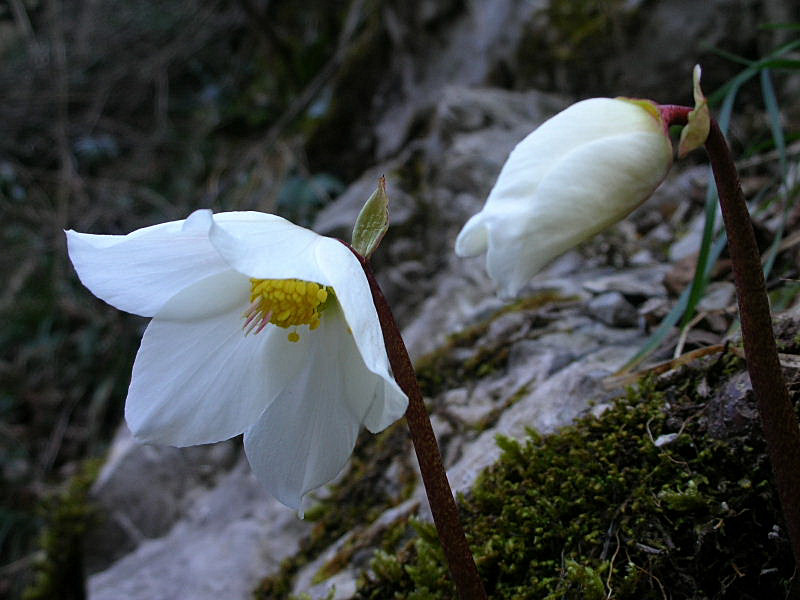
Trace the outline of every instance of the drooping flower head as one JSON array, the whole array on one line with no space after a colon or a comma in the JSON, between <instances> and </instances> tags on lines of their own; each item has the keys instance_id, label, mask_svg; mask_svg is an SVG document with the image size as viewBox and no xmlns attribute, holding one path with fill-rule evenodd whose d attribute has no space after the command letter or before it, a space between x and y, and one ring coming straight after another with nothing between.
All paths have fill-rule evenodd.
<instances>
[{"instance_id":1,"label":"drooping flower head","mask_svg":"<svg viewBox=\"0 0 800 600\"><path fill-rule=\"evenodd\" d=\"M652 193L666 175L672 162L672 148L657 107L649 101L623 99L596 98L576 103L545 122L517 145L504 165L483 209L466 223L455 242L458 256L473 256L486 253L488 273L506 297L514 295L548 262L626 216Z\"/></svg>"},{"instance_id":2,"label":"drooping flower head","mask_svg":"<svg viewBox=\"0 0 800 600\"><path fill-rule=\"evenodd\" d=\"M299 508L304 495L334 478L348 460L361 425L377 433L405 414L407 399L391 375L380 326L367 280L357 259L341 242L315 234L274 215L255 212L219 213L199 209L183 221L163 223L121 236L67 232L69 255L82 282L97 296L121 310L151 318L135 360L125 408L126 421L136 437L144 441L183 446L220 441L244 432L244 448L254 472L266 489L287 506Z\"/></svg>"}]
</instances>

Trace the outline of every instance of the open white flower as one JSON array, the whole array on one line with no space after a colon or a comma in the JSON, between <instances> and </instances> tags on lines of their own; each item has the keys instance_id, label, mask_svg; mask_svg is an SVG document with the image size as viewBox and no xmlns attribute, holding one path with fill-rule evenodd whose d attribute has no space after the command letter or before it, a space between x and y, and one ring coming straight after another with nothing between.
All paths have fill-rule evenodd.
<instances>
[{"instance_id":1,"label":"open white flower","mask_svg":"<svg viewBox=\"0 0 800 600\"><path fill-rule=\"evenodd\" d=\"M499 284L502 295L512 296L551 260L626 216L652 193L666 175L672 162L672 148L657 107L650 102L624 99L595 98L574 104L545 122L517 145L504 165L483 209L466 223L455 242L458 256L473 256L486 252L488 274Z\"/></svg>"},{"instance_id":2,"label":"open white flower","mask_svg":"<svg viewBox=\"0 0 800 600\"><path fill-rule=\"evenodd\" d=\"M82 282L98 297L122 310L151 318L135 361L125 409L126 421L136 437L144 441L180 446L217 442L244 432L244 448L254 472L266 489L287 506L299 508L304 495L334 478L348 460L361 425L376 433L404 415L408 400L391 375L380 325L366 277L356 257L341 242L315 234L274 215L255 212L233 212L214 215L208 210L198 210L183 221L163 223L121 236L67 232L69 255Z\"/></svg>"}]
</instances>

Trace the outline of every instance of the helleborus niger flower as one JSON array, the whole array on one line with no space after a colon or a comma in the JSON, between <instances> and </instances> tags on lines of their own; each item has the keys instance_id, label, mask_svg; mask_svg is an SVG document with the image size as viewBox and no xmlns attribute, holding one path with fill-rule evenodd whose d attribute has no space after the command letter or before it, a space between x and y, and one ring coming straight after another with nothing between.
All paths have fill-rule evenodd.
<instances>
[{"instance_id":1,"label":"helleborus niger flower","mask_svg":"<svg viewBox=\"0 0 800 600\"><path fill-rule=\"evenodd\" d=\"M458 256L474 256L487 252L487 269L491 278L497 282L503 295L512 296L535 274L551 260L626 216L649 196L664 178L672 162L672 148L656 105L648 101L621 99L596 98L576 103L545 122L517 145L504 165L483 209L466 223L455 242Z\"/></svg>"},{"instance_id":2,"label":"helleborus niger flower","mask_svg":"<svg viewBox=\"0 0 800 600\"><path fill-rule=\"evenodd\" d=\"M315 234L274 215L252 212L233 212L214 215L209 210L198 210L182 221L164 223L123 235L96 235L67 231L69 255L82 282L98 297L121 310L151 318L135 360L125 408L126 421L136 437L144 441L180 446L217 442L244 432L244 450L257 477L271 494L288 506L298 509L305 494L333 479L347 461L361 425L376 433L404 415L408 400L391 375L380 326L366 277L356 257L341 242Z\"/></svg>"}]
</instances>

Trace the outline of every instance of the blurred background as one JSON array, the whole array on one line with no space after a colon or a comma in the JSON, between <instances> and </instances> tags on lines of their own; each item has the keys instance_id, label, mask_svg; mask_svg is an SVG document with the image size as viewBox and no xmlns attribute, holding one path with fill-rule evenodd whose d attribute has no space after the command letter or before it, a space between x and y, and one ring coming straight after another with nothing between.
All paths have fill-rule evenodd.
<instances>
[{"instance_id":1,"label":"blurred background","mask_svg":"<svg viewBox=\"0 0 800 600\"><path fill-rule=\"evenodd\" d=\"M43 547L42 526L75 476L91 479L119 424L131 368L144 320L120 313L92 297L78 282L66 255L63 229L116 235L165 220L181 219L197 208L274 211L304 226L313 226L322 210L365 177L353 195L362 198L387 163L390 186L414 211L386 240L393 249L377 258L387 292L403 322L421 308L426 291L413 284L442 267L443 259L419 258L427 252L444 252L466 211L451 214L426 184L454 151L442 120L456 121L456 130L479 129L487 118L501 123L517 105L485 111L476 123L473 113L441 112L442 98L476 89L546 94L550 114L571 100L598 95L650 97L665 103L690 103L692 65L703 64L703 85L718 112L727 98L733 111L729 134L738 158L768 157L748 181L779 188L785 175L774 156L792 158L799 116L796 44L799 3L794 1L693 0L310 0L301 3L285 0L3 0L0 8L0 446L0 595L16 596L32 579L32 568ZM480 200L492 184L500 160L517 139L507 139L496 147L487 137L481 151L501 156L485 173L472 171L449 183L453 198L465 190ZM758 77L771 69L768 87ZM702 152L687 163L702 163Z\"/></svg>"}]
</instances>

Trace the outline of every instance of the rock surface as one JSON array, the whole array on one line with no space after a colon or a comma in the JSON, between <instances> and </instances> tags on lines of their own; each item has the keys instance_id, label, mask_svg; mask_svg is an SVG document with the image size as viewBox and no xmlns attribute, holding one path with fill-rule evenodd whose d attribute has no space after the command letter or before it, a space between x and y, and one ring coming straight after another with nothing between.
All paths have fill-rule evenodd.
<instances>
[{"instance_id":1,"label":"rock surface","mask_svg":"<svg viewBox=\"0 0 800 600\"><path fill-rule=\"evenodd\" d=\"M619 368L646 339L649 328L671 302L666 282L671 259L690 257L697 247L697 226L693 221L683 242L671 244L678 229L686 229L685 197L702 197L703 179L696 168L676 170L648 204L615 229L552 262L520 295L532 304L498 314L507 304L496 297L481 258L461 260L451 253L459 227L480 207L509 151L534 127L569 103L563 96L533 91L517 92L491 88L503 65L519 60L524 30L539 31L544 1L508 0L490 3L424 3L419 15L387 14L398 45L409 35L408 24L420 21L442 28L450 9L459 13L450 27L427 52L397 57L391 76L403 73L396 100L387 104L377 121L375 163L341 196L318 214L315 229L321 233L347 238L358 210L384 173L390 185L392 228L374 259L375 270L400 323L413 358L420 359L446 345L451 334L485 326L468 347L451 349L455 358L476 367L470 376L428 398L454 490L464 492L500 454L494 436L524 437L528 427L547 434L591 408L599 411L619 390L605 390L602 380ZM88 562L91 572L88 591L90 600L191 598L195 600L248 599L259 580L277 572L282 560L295 554L314 527L268 496L254 480L236 442L181 450L138 445L121 432L92 494L107 518L90 536ZM648 36L702 35L710 29L730 37L734 2L705 3L690 23L684 22L685 2L671 0L646 13L635 44L604 66L607 80L622 77L629 87L656 92L667 72L682 81L677 100L689 95L689 68L693 63L691 44L669 44L669 53L644 52ZM354 538L350 531L309 561L294 577L294 592L324 599L332 589L337 599L351 597L360 569L366 568L374 543L323 582L316 580L320 570ZM427 515L427 502L418 484L406 501L387 510L358 534L370 538L409 514ZM720 286L706 308L719 311L730 302L730 287ZM416 465L410 455L397 457L397 461ZM420 49L428 39L424 34L413 42ZM426 124L422 135L414 132L420 123Z\"/></svg>"},{"instance_id":2,"label":"rock surface","mask_svg":"<svg viewBox=\"0 0 800 600\"><path fill-rule=\"evenodd\" d=\"M231 471L220 477L215 487L203 492L195 490L195 500L186 504L180 519L163 537L142 541L135 550L105 570L89 578L88 594L90 598L100 600L136 599L151 600L233 598L248 598L261 578L277 570L282 560L296 552L301 538L309 532L310 524L297 518L296 514L268 496L254 479L243 455ZM145 487L135 498L146 502L153 490ZM177 479L181 471L175 471L172 476Z\"/></svg>"},{"instance_id":3,"label":"rock surface","mask_svg":"<svg viewBox=\"0 0 800 600\"><path fill-rule=\"evenodd\" d=\"M187 448L145 445L137 442L123 423L115 437L110 454L91 490L93 502L100 510L103 517L90 532L86 542L86 567L89 572L99 571L107 567L115 560L147 540L165 535L176 522L185 515L186 510L197 495L215 486L220 473L228 469L235 463L238 452L233 442Z\"/></svg>"}]
</instances>

